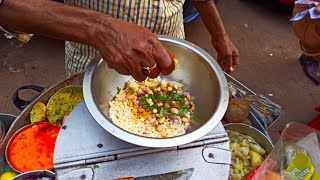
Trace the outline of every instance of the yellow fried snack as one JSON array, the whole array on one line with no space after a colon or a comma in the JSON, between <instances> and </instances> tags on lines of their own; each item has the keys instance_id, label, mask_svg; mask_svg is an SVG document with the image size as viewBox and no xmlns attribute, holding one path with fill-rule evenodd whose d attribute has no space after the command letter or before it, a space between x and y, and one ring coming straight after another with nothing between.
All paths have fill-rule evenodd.
<instances>
[{"instance_id":1,"label":"yellow fried snack","mask_svg":"<svg viewBox=\"0 0 320 180\"><path fill-rule=\"evenodd\" d=\"M30 117L31 123L40 122L45 121L46 117L46 105L41 102L37 102L34 106L30 114Z\"/></svg>"},{"instance_id":2,"label":"yellow fried snack","mask_svg":"<svg viewBox=\"0 0 320 180\"><path fill-rule=\"evenodd\" d=\"M53 95L50 99L47 105L47 113L46 111L48 121L53 124L61 126L63 120L65 116L70 114L73 109L83 100L83 96L82 87L80 86L69 86L60 90Z\"/></svg>"}]
</instances>

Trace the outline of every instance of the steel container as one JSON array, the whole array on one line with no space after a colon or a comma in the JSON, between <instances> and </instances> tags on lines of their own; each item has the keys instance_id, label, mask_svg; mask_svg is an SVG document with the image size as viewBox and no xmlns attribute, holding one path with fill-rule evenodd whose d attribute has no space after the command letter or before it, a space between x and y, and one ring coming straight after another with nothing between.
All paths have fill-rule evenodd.
<instances>
[{"instance_id":1,"label":"steel container","mask_svg":"<svg viewBox=\"0 0 320 180\"><path fill-rule=\"evenodd\" d=\"M23 172L15 168L12 164L13 163L9 161L9 152L10 146L11 146L14 139L22 132L27 129L32 128L32 126L35 124L31 124L27 125L21 128L12 135L7 144L5 151L5 155L6 161L10 167L16 171L17 172L21 173L25 173L27 172ZM47 170L52 170L53 168L53 166L49 169ZM43 171L42 169L41 171Z\"/></svg>"},{"instance_id":2,"label":"steel container","mask_svg":"<svg viewBox=\"0 0 320 180\"><path fill-rule=\"evenodd\" d=\"M225 124L224 127L226 130L230 130L235 131L242 134L251 136L260 146L266 150L267 154L269 154L272 150L274 147L272 143L269 138L260 131L257 129L249 125L241 123L228 123L230 124Z\"/></svg>"},{"instance_id":3,"label":"steel container","mask_svg":"<svg viewBox=\"0 0 320 180\"><path fill-rule=\"evenodd\" d=\"M126 82L132 77L118 74L116 71L108 68L106 61L102 60L92 62L85 74L83 84L84 96L86 104L91 114L100 125L110 133L119 138L130 143L142 146L153 147L170 147L185 144L196 140L202 137L211 131L220 121L225 113L229 100L229 92L226 78L223 71L213 57L200 48L193 44L184 40L163 36L159 36L160 41L172 52L179 61L179 63L175 71L168 76L161 76L162 79L180 81L187 87L189 92L195 97L194 101L195 105L195 112L192 118L191 131L183 135L175 137L161 139L159 138L150 138L137 135L124 130L114 124L109 117L108 113L109 109L108 103L112 101L117 92L117 87L124 87Z\"/></svg>"},{"instance_id":4,"label":"steel container","mask_svg":"<svg viewBox=\"0 0 320 180\"><path fill-rule=\"evenodd\" d=\"M12 179L13 180L22 180L31 179L29 180L33 179L35 180L39 179L50 180L54 180L55 178L55 173L51 171L45 170L34 170L36 171L32 171L20 174Z\"/></svg>"}]
</instances>

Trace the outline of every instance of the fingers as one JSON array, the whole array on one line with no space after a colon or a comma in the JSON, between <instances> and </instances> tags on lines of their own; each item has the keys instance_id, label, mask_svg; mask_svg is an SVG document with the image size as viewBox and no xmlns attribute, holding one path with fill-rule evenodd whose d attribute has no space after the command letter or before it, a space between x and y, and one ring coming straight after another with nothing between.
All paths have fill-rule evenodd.
<instances>
[{"instance_id":1,"label":"fingers","mask_svg":"<svg viewBox=\"0 0 320 180\"><path fill-rule=\"evenodd\" d=\"M154 46L153 50L153 54L154 58L157 63L159 70L160 73L164 75L168 75L173 72L174 68L175 70L174 56L166 47L159 42Z\"/></svg>"},{"instance_id":2,"label":"fingers","mask_svg":"<svg viewBox=\"0 0 320 180\"><path fill-rule=\"evenodd\" d=\"M141 66L140 65L136 65L136 68L132 68L130 69L130 73L134 79L140 82L145 80L147 77L143 72L143 70Z\"/></svg>"},{"instance_id":3,"label":"fingers","mask_svg":"<svg viewBox=\"0 0 320 180\"><path fill-rule=\"evenodd\" d=\"M159 67L157 63L152 56L147 57L149 58L143 58L145 59L141 60L141 64L140 62L142 68L148 68L149 70L149 74L144 74L151 78L155 78L159 76L160 72L160 71Z\"/></svg>"},{"instance_id":4,"label":"fingers","mask_svg":"<svg viewBox=\"0 0 320 180\"><path fill-rule=\"evenodd\" d=\"M119 74L126 75L130 75L130 73L128 69L124 66L116 65L110 64L112 63L107 62L108 66L108 68L116 70Z\"/></svg>"},{"instance_id":5,"label":"fingers","mask_svg":"<svg viewBox=\"0 0 320 180\"><path fill-rule=\"evenodd\" d=\"M148 76L143 73L143 69L139 62L140 62L139 58L141 57L139 56L130 56L130 59L127 59L123 61L126 62L122 65L125 66L127 70L128 68L129 73L135 80L140 81L140 82L145 80L147 77Z\"/></svg>"},{"instance_id":6,"label":"fingers","mask_svg":"<svg viewBox=\"0 0 320 180\"><path fill-rule=\"evenodd\" d=\"M130 73L128 69L124 67L122 67L114 69L120 74L125 75L130 75Z\"/></svg>"},{"instance_id":7,"label":"fingers","mask_svg":"<svg viewBox=\"0 0 320 180\"><path fill-rule=\"evenodd\" d=\"M240 59L238 54L236 54L231 56L231 62L230 64L230 59L223 58L218 58L218 62L220 65L223 71L227 72L225 73L230 73L235 71L240 64ZM229 58L229 56L227 57Z\"/></svg>"},{"instance_id":8,"label":"fingers","mask_svg":"<svg viewBox=\"0 0 320 180\"><path fill-rule=\"evenodd\" d=\"M218 62L224 72L225 71L226 73L230 73L236 70L240 63L239 52L235 45L228 39L222 43L220 43L220 46L214 46L216 45L213 40L213 46L216 47L216 50L218 54Z\"/></svg>"},{"instance_id":9,"label":"fingers","mask_svg":"<svg viewBox=\"0 0 320 180\"><path fill-rule=\"evenodd\" d=\"M218 57L218 62L220 65L223 71L227 72L225 73L230 73L232 69L233 62L232 61L232 55L230 54L226 54L228 55L224 55L223 57Z\"/></svg>"}]
</instances>

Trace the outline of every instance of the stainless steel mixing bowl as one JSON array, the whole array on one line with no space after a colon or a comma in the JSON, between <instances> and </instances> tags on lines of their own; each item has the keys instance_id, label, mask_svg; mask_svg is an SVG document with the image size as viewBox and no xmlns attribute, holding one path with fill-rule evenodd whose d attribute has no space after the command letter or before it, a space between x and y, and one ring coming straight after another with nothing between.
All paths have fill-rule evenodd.
<instances>
[{"instance_id":1,"label":"stainless steel mixing bowl","mask_svg":"<svg viewBox=\"0 0 320 180\"><path fill-rule=\"evenodd\" d=\"M221 120L226 110L229 99L229 93L226 79L221 68L211 56L203 50L195 45L184 40L174 38L165 36L159 36L160 41L171 51L180 62L175 71L170 76L161 76L161 78L169 80L182 81L185 86L187 86L189 92L195 97L194 101L196 110L192 118L191 130L183 135L175 137L162 139L145 137L133 134L120 128L114 124L108 116L109 107L108 104L117 93L117 87L124 87L127 80L132 77L118 74L115 70L109 69L106 62L102 60L92 62L85 74L83 85L85 102L90 112L96 121L105 129L110 133L119 138L130 143L142 146L153 147L170 147L185 144L197 140L210 132Z\"/></svg>"}]
</instances>

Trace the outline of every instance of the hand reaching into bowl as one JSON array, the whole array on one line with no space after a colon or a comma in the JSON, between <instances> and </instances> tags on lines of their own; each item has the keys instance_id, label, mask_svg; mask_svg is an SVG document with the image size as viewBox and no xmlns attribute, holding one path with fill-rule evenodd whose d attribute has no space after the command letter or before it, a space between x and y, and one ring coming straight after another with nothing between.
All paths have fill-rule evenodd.
<instances>
[{"instance_id":1,"label":"hand reaching into bowl","mask_svg":"<svg viewBox=\"0 0 320 180\"><path fill-rule=\"evenodd\" d=\"M164 75L168 75L174 70L175 66L173 58L168 51L159 41L155 35L145 28L139 26L125 21L116 19L108 15L91 10L71 6L51 1L31 0L26 1L7 1L1 5L0 18L0 25L13 31L31 33L48 37L70 41L88 45L93 47L99 51L103 58L108 63L109 67L114 69L121 74L132 75L137 81L142 81L148 77L153 78L157 77L160 73ZM76 52L85 59L89 59L88 52ZM71 71L77 71L75 67ZM82 64L80 62L76 61L77 64ZM77 66L74 64L71 66Z\"/></svg>"},{"instance_id":2,"label":"hand reaching into bowl","mask_svg":"<svg viewBox=\"0 0 320 180\"><path fill-rule=\"evenodd\" d=\"M167 48L161 44L156 35L147 29L121 20L115 20L108 26L112 28L106 28L102 25L99 29L100 33L96 40L96 46L103 58L103 59L107 61L109 68L115 69L118 73L126 75L132 75L135 80L142 81L148 77L155 78L160 74L167 75L173 71L175 67L174 58Z\"/></svg>"}]
</instances>

